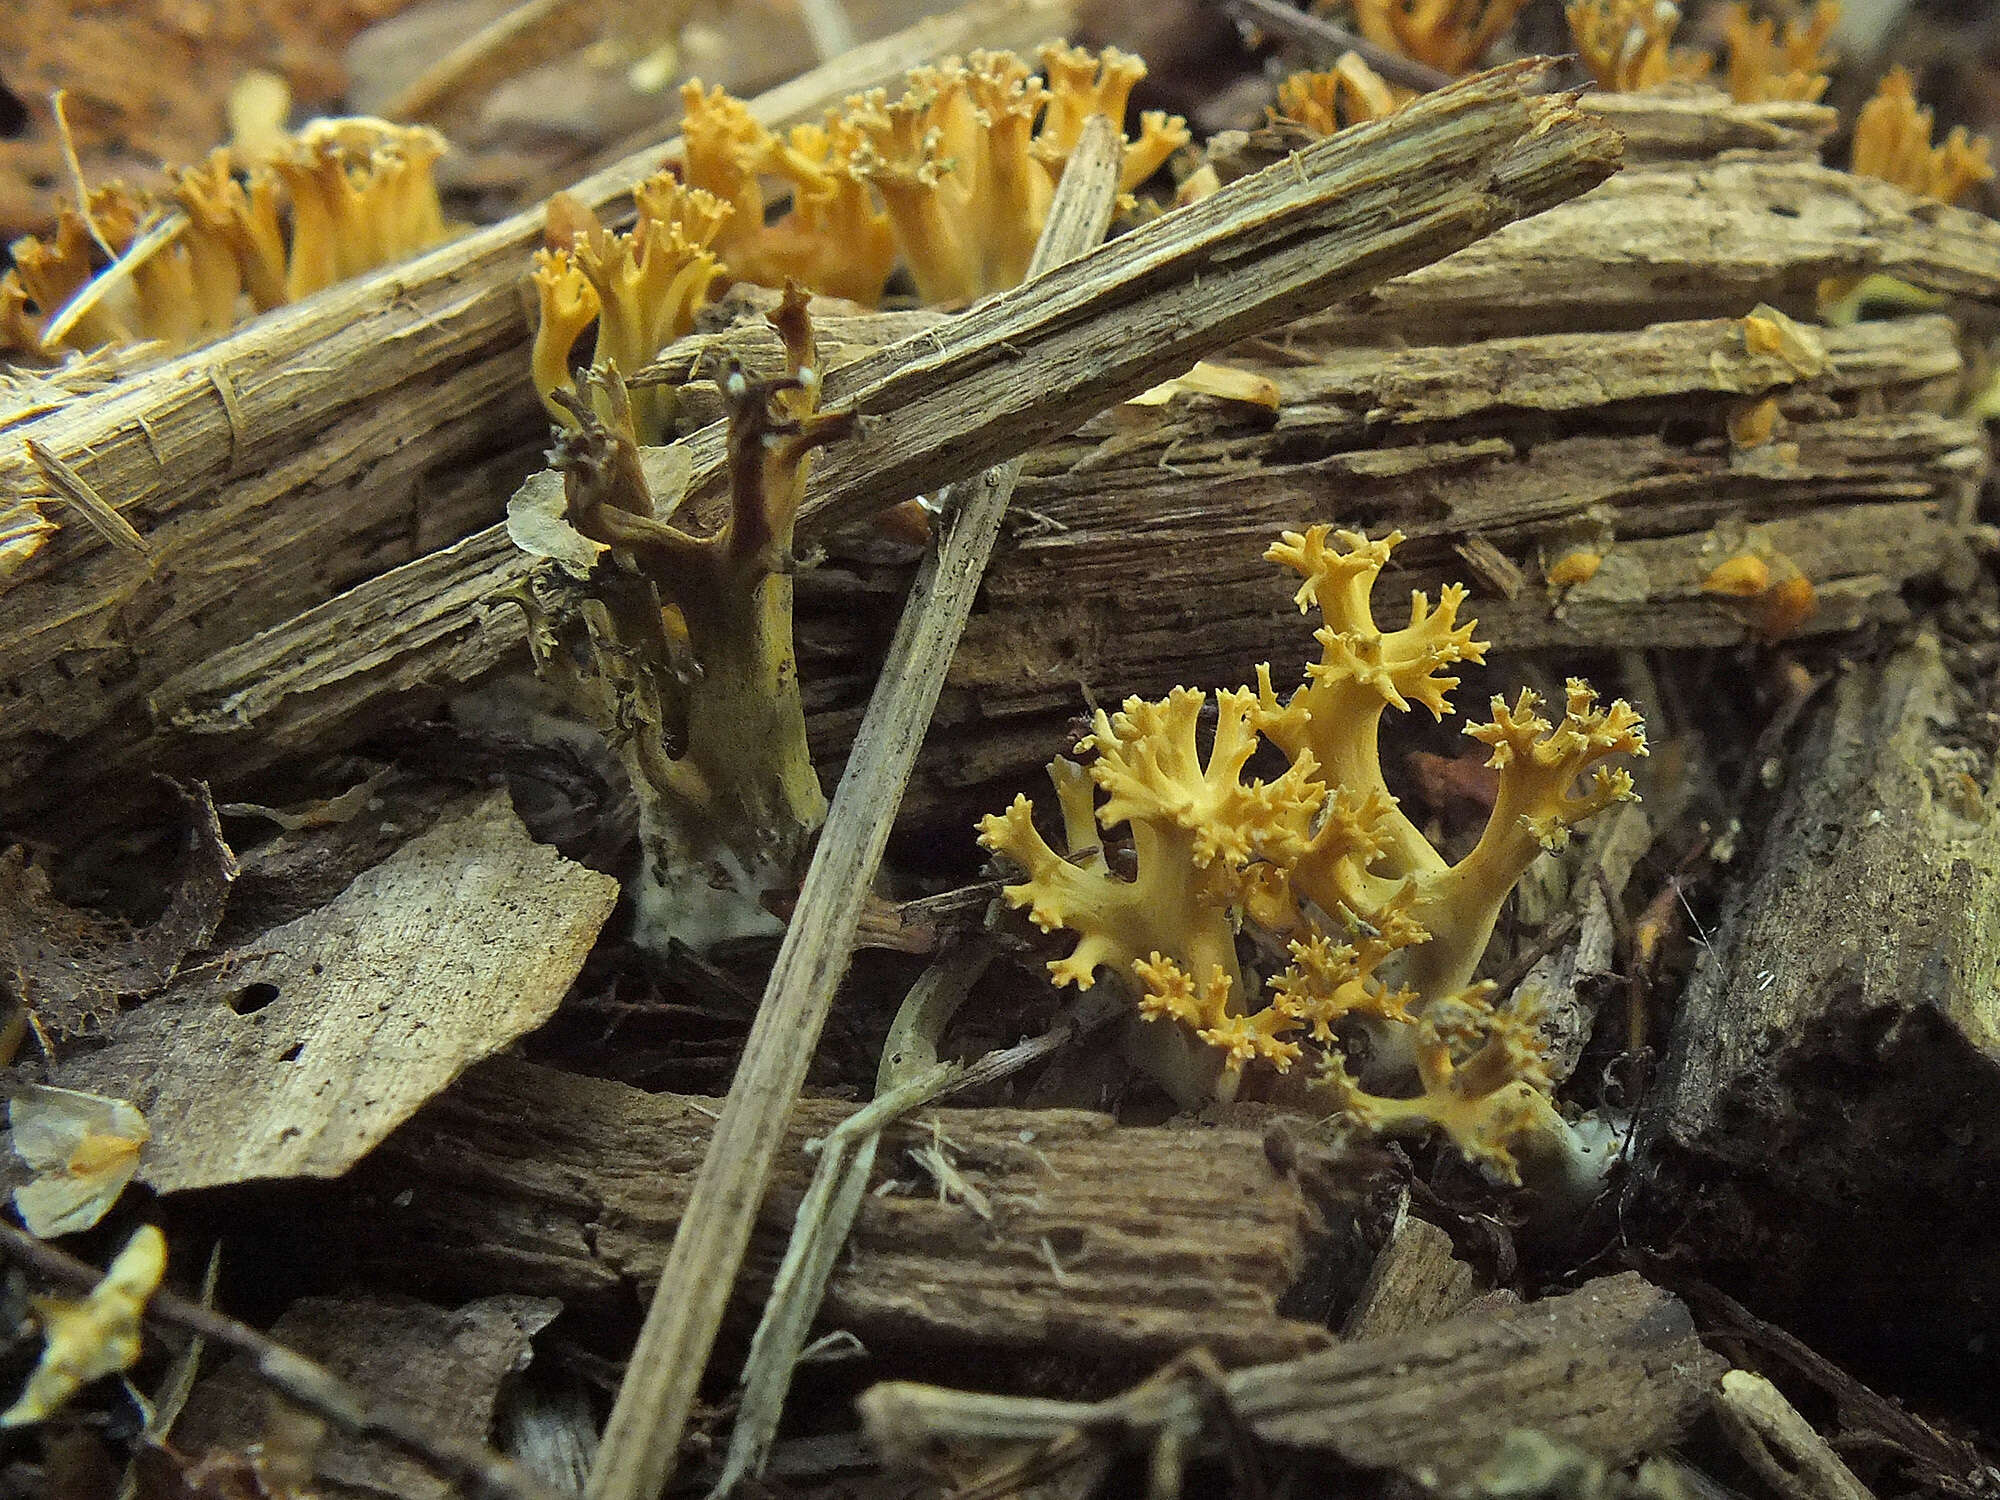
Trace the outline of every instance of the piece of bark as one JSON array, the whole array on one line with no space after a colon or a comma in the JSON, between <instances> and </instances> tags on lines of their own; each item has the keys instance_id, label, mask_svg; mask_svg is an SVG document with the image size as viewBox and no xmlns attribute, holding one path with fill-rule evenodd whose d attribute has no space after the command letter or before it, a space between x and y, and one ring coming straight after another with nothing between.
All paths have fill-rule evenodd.
<instances>
[{"instance_id":1,"label":"piece of bark","mask_svg":"<svg viewBox=\"0 0 2000 1500\"><path fill-rule=\"evenodd\" d=\"M1506 229L1436 265L1406 276L1301 327L1298 337L1333 343L1452 339L1583 328L1627 328L1774 303L1801 317L1811 315L1822 281L1881 272L1929 290L1990 303L2000 299L2000 223L1974 211L1950 208L1882 181L1809 162L1753 156L1622 173L1583 199Z\"/></svg>"},{"instance_id":2,"label":"piece of bark","mask_svg":"<svg viewBox=\"0 0 2000 1500\"><path fill-rule=\"evenodd\" d=\"M1343 1339L1354 1341L1405 1333L1439 1323L1465 1307L1478 1292L1472 1267L1454 1257L1452 1238L1441 1228L1405 1212L1400 1214L1387 1242L1378 1251L1356 1301L1340 1328Z\"/></svg>"},{"instance_id":3,"label":"piece of bark","mask_svg":"<svg viewBox=\"0 0 2000 1500\"><path fill-rule=\"evenodd\" d=\"M148 927L134 931L128 925L71 908L53 897L46 873L30 864L19 845L0 853L0 955L4 955L0 991L26 1008L47 1034L66 1039L110 1024L122 1001L149 996L170 981L188 954L208 942L221 922L230 887L240 871L234 854L224 839L207 786L176 787L188 821L180 867L165 911Z\"/></svg>"},{"instance_id":4,"label":"piece of bark","mask_svg":"<svg viewBox=\"0 0 2000 1500\"><path fill-rule=\"evenodd\" d=\"M906 1344L1064 1353L1120 1366L1160 1359L1200 1341L1233 1362L1323 1346L1325 1329L1279 1316L1275 1304L1292 1279L1315 1217L1296 1178L1273 1171L1256 1130L1119 1129L1108 1117L1078 1111L976 1110L933 1110L886 1136L876 1175L901 1189L868 1195L821 1312L826 1325L852 1330L871 1348ZM472 1071L358 1167L334 1207L369 1280L445 1297L495 1290L554 1296L583 1309L624 1308L658 1276L714 1122L710 1105L505 1060ZM852 1112L852 1106L806 1099L795 1110L775 1186L761 1211L738 1306L753 1311L767 1289L812 1170L802 1145ZM977 1195L947 1200L909 1150L936 1143Z\"/></svg>"},{"instance_id":5,"label":"piece of bark","mask_svg":"<svg viewBox=\"0 0 2000 1500\"><path fill-rule=\"evenodd\" d=\"M2000 901L2000 798L1994 786L1991 718L1956 685L1936 638L1922 635L1884 661L1853 666L1836 685L1788 767L1788 784L1746 884L1708 943L1675 1019L1666 1066L1643 1126L1641 1163L1656 1242L1837 1356L1919 1360L1929 1379L1976 1366L2000 1336L2000 1312L1989 1294L2000 1268L2000 931L1990 918Z\"/></svg>"},{"instance_id":6,"label":"piece of bark","mask_svg":"<svg viewBox=\"0 0 2000 1500\"><path fill-rule=\"evenodd\" d=\"M393 1401L417 1416L429 1430L471 1443L488 1443L502 1383L529 1363L532 1337L562 1310L555 1299L493 1295L452 1310L408 1298L365 1294L303 1298L286 1309L269 1332L280 1344L324 1365L370 1399ZM172 1435L175 1448L193 1455L216 1449L239 1453L263 1439L271 1396L247 1358L239 1355L197 1385ZM461 1493L450 1481L380 1443L336 1435L319 1452L313 1493L329 1500L440 1500Z\"/></svg>"},{"instance_id":7,"label":"piece of bark","mask_svg":"<svg viewBox=\"0 0 2000 1500\"><path fill-rule=\"evenodd\" d=\"M532 325L521 290L544 229L540 207L255 320L218 342L0 431L0 575L0 658L9 709L0 785L10 785L115 725L140 719L144 695L171 673L384 569L422 556L501 516L507 494L539 463L549 425L525 372ZM1071 15L1068 0L980 0L847 55L750 103L766 124L796 123L942 52L1061 36ZM157 561L149 570L52 506L50 487L25 447L30 440L69 465L144 536ZM648 147L571 187L572 195L612 221L629 212L629 190L679 152L677 140ZM36 546L35 527L44 510L60 529Z\"/></svg>"},{"instance_id":8,"label":"piece of bark","mask_svg":"<svg viewBox=\"0 0 2000 1500\"><path fill-rule=\"evenodd\" d=\"M1789 156L1817 162L1817 154L1839 128L1839 113L1829 106L1795 99L1743 103L1710 86L1695 85L1659 87L1624 93L1588 93L1585 104L1600 113L1625 135L1628 164L1682 163L1713 158L1728 152L1756 152L1775 157Z\"/></svg>"},{"instance_id":9,"label":"piece of bark","mask_svg":"<svg viewBox=\"0 0 2000 1500\"><path fill-rule=\"evenodd\" d=\"M1630 1272L1537 1303L1452 1319L1429 1329L1339 1346L1291 1361L1249 1367L1223 1376L1220 1393L1166 1381L1098 1405L979 1396L903 1384L876 1385L859 1400L867 1431L891 1460L919 1461L927 1449L965 1440L1048 1441L1086 1423L1136 1435L1195 1423L1204 1403L1225 1395L1231 1418L1267 1442L1332 1458L1361 1469L1394 1471L1440 1492L1465 1482L1497 1453L1509 1430L1536 1430L1616 1465L1674 1442L1706 1408L1726 1361L1703 1349L1684 1305Z\"/></svg>"},{"instance_id":10,"label":"piece of bark","mask_svg":"<svg viewBox=\"0 0 2000 1500\"><path fill-rule=\"evenodd\" d=\"M101 1050L72 1056L57 1069L59 1083L130 1100L154 1126L139 1176L161 1193L273 1178L339 1176L467 1067L547 1020L562 1000L617 898L617 883L532 842L501 791L430 829L358 879L330 904L188 974L150 1004L124 1014Z\"/></svg>"}]
</instances>

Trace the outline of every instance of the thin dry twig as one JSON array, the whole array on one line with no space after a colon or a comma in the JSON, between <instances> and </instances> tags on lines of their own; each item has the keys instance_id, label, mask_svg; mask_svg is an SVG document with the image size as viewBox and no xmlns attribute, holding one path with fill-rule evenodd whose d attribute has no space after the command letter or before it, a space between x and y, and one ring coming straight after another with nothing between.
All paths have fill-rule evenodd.
<instances>
[{"instance_id":1,"label":"thin dry twig","mask_svg":"<svg viewBox=\"0 0 2000 1500\"><path fill-rule=\"evenodd\" d=\"M407 1408L366 1395L322 1366L299 1355L238 1320L163 1289L154 1294L145 1309L148 1322L177 1327L246 1356L260 1379L347 1434L386 1442L473 1494L505 1500L571 1500L561 1492L521 1469L513 1461L482 1445L431 1431ZM12 1225L0 1221L0 1253L49 1280L85 1289L98 1285L102 1272Z\"/></svg>"},{"instance_id":2,"label":"thin dry twig","mask_svg":"<svg viewBox=\"0 0 2000 1500\"><path fill-rule=\"evenodd\" d=\"M670 1476L698 1384L744 1255L790 1112L851 953L853 938L907 780L1018 475L1018 462L1009 462L945 493L939 545L920 572L828 817L757 1018L603 1437L589 1490L593 1500L653 1500ZM1122 145L1109 121L1092 121L1067 168L1028 274L1036 277L1090 248L1109 227Z\"/></svg>"}]
</instances>

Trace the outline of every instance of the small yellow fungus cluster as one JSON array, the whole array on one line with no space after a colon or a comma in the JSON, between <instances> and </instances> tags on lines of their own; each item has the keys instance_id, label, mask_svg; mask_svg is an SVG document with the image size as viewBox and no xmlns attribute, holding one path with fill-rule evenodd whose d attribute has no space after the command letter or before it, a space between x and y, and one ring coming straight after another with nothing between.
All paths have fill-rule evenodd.
<instances>
[{"instance_id":1,"label":"small yellow fungus cluster","mask_svg":"<svg viewBox=\"0 0 2000 1500\"><path fill-rule=\"evenodd\" d=\"M1767 549L1761 553L1748 551L1735 553L1715 566L1701 584L1702 591L1729 601L1757 636L1773 642L1792 636L1818 613L1818 598L1812 582L1789 556Z\"/></svg>"},{"instance_id":2,"label":"small yellow fungus cluster","mask_svg":"<svg viewBox=\"0 0 2000 1500\"><path fill-rule=\"evenodd\" d=\"M911 71L898 98L879 89L850 99L818 125L802 125L781 136L757 123L739 100L692 82L683 89L687 181L736 209L715 246L731 275L771 286L793 279L812 290L874 304L897 265L907 268L924 302L965 301L1019 283L1042 230L1057 181L1088 117L1099 112L1122 124L1130 92L1146 71L1141 60L1110 48L1099 54L1053 44L1039 54L1046 81L1013 53L980 52ZM1130 192L1190 138L1182 120L1149 111L1125 151L1122 188ZM766 223L766 180L787 184L794 206L774 222Z\"/></svg>"},{"instance_id":3,"label":"small yellow fungus cluster","mask_svg":"<svg viewBox=\"0 0 2000 1500\"><path fill-rule=\"evenodd\" d=\"M1601 90L1620 92L1643 90L1673 81L1705 77L1714 61L1707 53L1670 46L1682 12L1669 0L1569 0L1565 10L1576 49Z\"/></svg>"},{"instance_id":4,"label":"small yellow fungus cluster","mask_svg":"<svg viewBox=\"0 0 2000 1500\"><path fill-rule=\"evenodd\" d=\"M1991 144L1984 136L1971 137L1963 126L1955 127L1942 145L1932 146L1933 112L1916 104L1911 76L1901 66L1890 69L1869 101L1862 107L1854 133L1851 169L1858 174L1889 180L1911 192L1954 204L1978 184L1992 179Z\"/></svg>"},{"instance_id":5,"label":"small yellow fungus cluster","mask_svg":"<svg viewBox=\"0 0 2000 1500\"><path fill-rule=\"evenodd\" d=\"M1511 26L1527 0L1354 0L1353 10L1356 23L1368 41L1446 73L1458 76L1478 66L1491 46Z\"/></svg>"},{"instance_id":6,"label":"small yellow fungus cluster","mask_svg":"<svg viewBox=\"0 0 2000 1500\"><path fill-rule=\"evenodd\" d=\"M219 336L247 315L294 301L341 280L410 256L441 241L447 235L432 172L446 144L434 131L364 118L315 121L277 147L239 165L226 147L198 166L180 169L164 199L111 183L62 213L52 240L24 237L10 247L15 267L0 279L0 352L41 357L151 341L177 351Z\"/></svg>"},{"instance_id":7,"label":"small yellow fungus cluster","mask_svg":"<svg viewBox=\"0 0 2000 1500\"><path fill-rule=\"evenodd\" d=\"M1266 555L1302 575L1298 606L1321 611L1320 655L1297 690L1281 697L1263 667L1256 687L1215 694L1213 732L1205 758L1198 733L1208 695L1187 689L1095 716L1088 768L1060 758L1051 767L1069 856L1042 838L1027 797L981 823L981 842L1025 872L1004 894L1042 930L1074 933L1074 949L1048 966L1054 982L1086 988L1106 969L1133 989L1144 1022L1132 1034L1138 1061L1185 1105L1237 1095L1251 1066L1262 1066L1268 1091L1282 1097L1294 1068L1310 1052L1317 1074L1306 1095L1385 1130L1439 1127L1471 1158L1516 1181L1522 1147L1572 1155L1532 1025L1492 1004L1491 987L1472 979L1507 895L1540 851L1562 848L1573 825L1633 793L1630 775L1601 761L1646 752L1639 716L1622 701L1601 709L1586 684L1571 680L1559 724L1542 718L1534 694L1491 701L1492 720L1466 730L1490 748L1498 795L1478 845L1453 864L1400 811L1382 776L1376 741L1383 711L1422 705L1441 719L1458 680L1447 668L1484 659L1472 622L1458 622L1464 589L1449 587L1436 604L1415 593L1407 626L1384 632L1372 617L1371 591L1401 534L1375 541L1322 526L1286 535ZM1285 944L1290 962L1269 978L1266 1004L1244 975L1236 935L1245 922ZM1377 1093L1365 1091L1348 1071L1337 1028L1367 1032ZM1290 763L1275 779L1244 781L1245 768L1265 740ZM1122 879L1104 852L1106 834L1128 828L1136 876Z\"/></svg>"},{"instance_id":8,"label":"small yellow fungus cluster","mask_svg":"<svg viewBox=\"0 0 2000 1500\"><path fill-rule=\"evenodd\" d=\"M166 1240L158 1228L146 1224L136 1231L93 1290L82 1300L36 1297L29 1299L44 1336L44 1352L14 1404L0 1415L0 1428L12 1428L43 1421L60 1409L85 1383L132 1368L142 1351L142 1320L148 1303L164 1276L167 1257Z\"/></svg>"},{"instance_id":9,"label":"small yellow fungus cluster","mask_svg":"<svg viewBox=\"0 0 2000 1500\"><path fill-rule=\"evenodd\" d=\"M1395 89L1354 52L1344 53L1329 71L1294 73L1279 85L1274 117L1299 124L1317 135L1326 136L1355 123L1387 117L1411 97L1410 91Z\"/></svg>"},{"instance_id":10,"label":"small yellow fungus cluster","mask_svg":"<svg viewBox=\"0 0 2000 1500\"><path fill-rule=\"evenodd\" d=\"M1775 22L1768 18L1753 21L1748 4L1738 3L1726 8L1724 26L1730 49L1727 73L1729 92L1738 102L1817 101L1829 86L1826 72L1836 59L1826 48L1841 13L1836 0L1820 0L1807 18L1787 20L1781 39Z\"/></svg>"},{"instance_id":11,"label":"small yellow fungus cluster","mask_svg":"<svg viewBox=\"0 0 2000 1500\"><path fill-rule=\"evenodd\" d=\"M731 205L662 172L635 189L636 220L628 231L607 231L587 208L563 194L550 203L546 236L551 244L536 254L532 279L541 309L531 360L534 383L552 417L574 429L581 419L556 396L571 387L570 357L583 333L596 328L594 364L629 376L639 371L673 341L689 332L722 269L712 244L737 211ZM637 441L651 445L666 441L671 393L663 389L634 392L631 405Z\"/></svg>"}]
</instances>

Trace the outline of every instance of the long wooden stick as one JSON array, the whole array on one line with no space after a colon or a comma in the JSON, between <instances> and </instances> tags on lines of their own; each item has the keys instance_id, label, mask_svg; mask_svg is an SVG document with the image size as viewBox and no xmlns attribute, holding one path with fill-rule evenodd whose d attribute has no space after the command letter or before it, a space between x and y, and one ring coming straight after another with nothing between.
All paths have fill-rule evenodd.
<instances>
[{"instance_id":1,"label":"long wooden stick","mask_svg":"<svg viewBox=\"0 0 2000 1500\"><path fill-rule=\"evenodd\" d=\"M854 935L912 765L999 529L1020 465L1015 460L945 492L938 545L918 576L849 763L835 796L758 1014L605 1431L588 1490L592 1500L653 1500L666 1484L793 1108L840 980L848 968ZM1046 273L1102 240L1115 201L1123 141L1109 120L1093 117L1066 170L1028 275Z\"/></svg>"}]
</instances>

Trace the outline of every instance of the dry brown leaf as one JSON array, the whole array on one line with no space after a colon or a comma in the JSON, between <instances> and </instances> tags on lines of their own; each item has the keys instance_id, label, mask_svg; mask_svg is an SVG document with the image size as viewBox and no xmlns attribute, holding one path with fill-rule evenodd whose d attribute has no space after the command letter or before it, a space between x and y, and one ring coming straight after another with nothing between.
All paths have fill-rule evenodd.
<instances>
[{"instance_id":1,"label":"dry brown leaf","mask_svg":"<svg viewBox=\"0 0 2000 1500\"><path fill-rule=\"evenodd\" d=\"M215 807L204 783L176 788L186 805L189 821L178 884L164 914L150 926L134 931L128 924L67 906L53 896L47 874L30 864L20 846L0 854L0 989L24 1004L45 1033L66 1038L104 1027L117 1013L121 1000L149 995L167 984L188 954L206 943L215 931L239 865L221 833Z\"/></svg>"}]
</instances>

